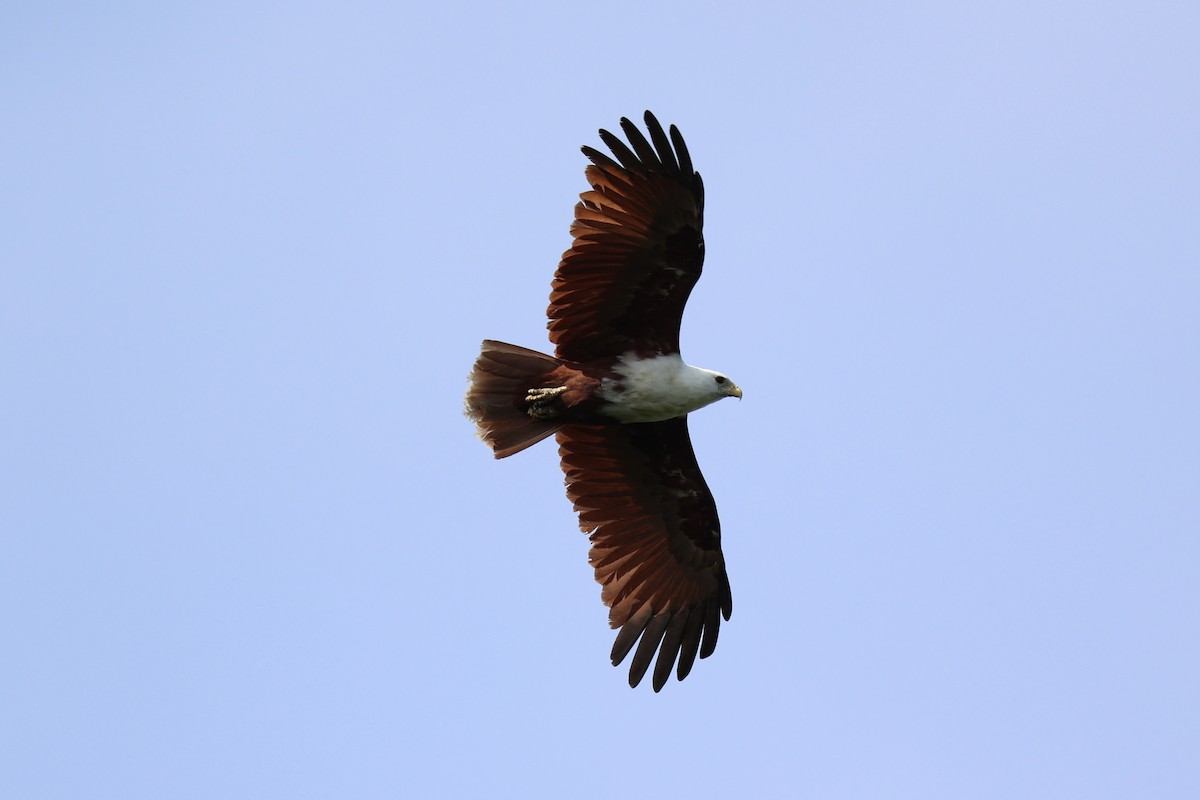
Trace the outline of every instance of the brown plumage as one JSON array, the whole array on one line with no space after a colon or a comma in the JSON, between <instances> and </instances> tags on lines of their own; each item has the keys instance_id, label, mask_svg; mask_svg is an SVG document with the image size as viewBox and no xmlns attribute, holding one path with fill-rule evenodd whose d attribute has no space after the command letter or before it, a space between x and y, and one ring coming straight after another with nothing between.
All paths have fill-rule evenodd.
<instances>
[{"instance_id":1,"label":"brown plumage","mask_svg":"<svg viewBox=\"0 0 1200 800\"><path fill-rule=\"evenodd\" d=\"M575 242L563 256L554 278L548 311L550 336L559 358L580 362L633 351L642 355L679 352L679 330L684 306L701 273L704 256L702 229L704 192L700 174L694 171L684 140L673 125L670 130L674 153L658 121L647 111L646 122L658 150L651 147L633 123L623 117L621 124L637 155L606 130L599 133L621 163L587 146L582 150L593 163L584 172L593 190L583 193L570 230Z\"/></svg>"},{"instance_id":2,"label":"brown plumage","mask_svg":"<svg viewBox=\"0 0 1200 800\"><path fill-rule=\"evenodd\" d=\"M662 422L609 426L565 426L556 434L570 497L585 532L591 532L592 547L589 557L605 603L610 606L610 624L620 630L611 654L614 666L621 662L641 634L643 638L630 667L630 684L636 687L665 633L652 679L656 692L665 683L678 656L678 679L686 677L696 656L707 657L715 648L721 617L729 619L733 603L721 549L716 507L694 456L684 416Z\"/></svg>"},{"instance_id":3,"label":"brown plumage","mask_svg":"<svg viewBox=\"0 0 1200 800\"><path fill-rule=\"evenodd\" d=\"M741 390L723 375L685 365L679 357L679 330L683 309L703 265L703 186L679 131L672 126L668 134L649 112L645 114L649 140L626 118L620 121L630 145L603 130L599 134L616 159L585 146L582 151L593 163L584 171L592 190L582 193L571 229L574 244L563 256L553 281L548 316L555 357L500 342L485 341L469 381L466 412L499 459L556 434L569 497L592 544L590 560L617 635L611 655L616 666L633 650L628 682L636 687L656 658L651 683L658 692L674 668L680 681L690 672L695 659L713 653L722 619L730 619L732 601L720 543L720 528L715 504L694 457L685 414L725 396L741 397Z\"/></svg>"}]
</instances>

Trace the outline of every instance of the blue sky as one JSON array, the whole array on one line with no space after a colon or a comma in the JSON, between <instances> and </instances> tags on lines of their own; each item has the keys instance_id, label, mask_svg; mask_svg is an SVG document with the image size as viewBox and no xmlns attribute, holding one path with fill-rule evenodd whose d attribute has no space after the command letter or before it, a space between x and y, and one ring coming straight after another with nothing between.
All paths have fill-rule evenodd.
<instances>
[{"instance_id":1,"label":"blue sky","mask_svg":"<svg viewBox=\"0 0 1200 800\"><path fill-rule=\"evenodd\" d=\"M14 798L513 797L1115 798L1200 796L1200 370L1200 81L1200 14L1191 3L427 5L218 3L32 4L0 11L0 445L1 795ZM606 663L612 639L551 444L495 463L460 414L466 374L482 337L544 348L547 291L583 181L579 146L647 108L682 129L707 186L707 267L684 318L684 357L733 376L747 395L692 417L693 443L720 508L736 610L715 655L657 696Z\"/></svg>"}]
</instances>

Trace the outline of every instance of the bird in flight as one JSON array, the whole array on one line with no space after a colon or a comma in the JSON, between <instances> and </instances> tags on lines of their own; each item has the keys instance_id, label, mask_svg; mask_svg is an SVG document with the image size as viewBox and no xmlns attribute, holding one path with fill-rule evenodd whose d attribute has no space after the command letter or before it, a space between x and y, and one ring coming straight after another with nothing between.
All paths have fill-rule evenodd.
<instances>
[{"instance_id":1,"label":"bird in flight","mask_svg":"<svg viewBox=\"0 0 1200 800\"><path fill-rule=\"evenodd\" d=\"M591 542L590 561L617 634L610 656L615 667L636 647L629 670L629 686L638 686L653 660L652 686L658 693L675 667L679 681L688 675L698 654L703 659L714 652L722 616L727 621L733 609L715 502L699 468L688 434L687 414L725 397L742 397L742 390L724 374L684 364L678 347L682 312L704 264L703 185L677 127L665 130L648 110L644 117L649 139L626 117L619 122L629 144L604 129L598 134L612 156L584 145L590 190L581 194L571 229L572 245L562 257L552 283L547 325L555 356L486 339L469 379L465 411L497 459L512 455L554 434L557 438L568 495Z\"/></svg>"}]
</instances>

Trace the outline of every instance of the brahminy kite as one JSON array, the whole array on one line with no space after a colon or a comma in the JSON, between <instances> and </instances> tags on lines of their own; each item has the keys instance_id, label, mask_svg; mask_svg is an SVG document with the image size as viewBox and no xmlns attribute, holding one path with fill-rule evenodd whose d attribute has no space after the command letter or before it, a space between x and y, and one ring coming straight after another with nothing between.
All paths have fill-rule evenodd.
<instances>
[{"instance_id":1,"label":"brahminy kite","mask_svg":"<svg viewBox=\"0 0 1200 800\"><path fill-rule=\"evenodd\" d=\"M648 110L644 116L650 140L627 118L620 121L629 144L604 129L598 133L614 157L587 146L581 149L591 162L584 172L591 187L576 205L571 247L562 257L552 283L547 325L556 356L486 339L469 379L465 412L498 459L506 457L556 434L568 495L591 542L590 561L617 634L610 658L617 666L637 644L629 672L630 687L640 683L657 651L652 680L655 693L663 687L677 662L677 679L687 677L698 654L703 659L714 652L722 615L728 621L732 608L715 503L693 453L686 415L725 397L742 397L742 390L724 374L684 364L679 345L681 317L689 295L701 274L704 257L702 180L675 125L668 134Z\"/></svg>"}]
</instances>

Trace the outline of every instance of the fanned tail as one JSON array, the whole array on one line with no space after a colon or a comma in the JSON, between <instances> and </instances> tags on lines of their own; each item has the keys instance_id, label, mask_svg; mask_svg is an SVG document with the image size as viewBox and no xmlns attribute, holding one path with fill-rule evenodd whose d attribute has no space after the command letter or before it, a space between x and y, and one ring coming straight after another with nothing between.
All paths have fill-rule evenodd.
<instances>
[{"instance_id":1,"label":"fanned tail","mask_svg":"<svg viewBox=\"0 0 1200 800\"><path fill-rule=\"evenodd\" d=\"M526 412L525 398L529 389L540 385L547 374L560 366L561 362L550 356L532 350L493 340L483 340L480 354L469 377L465 413L476 425L478 436L492 448L497 459L506 457L522 450L553 434L563 425L559 422L535 419Z\"/></svg>"}]
</instances>

